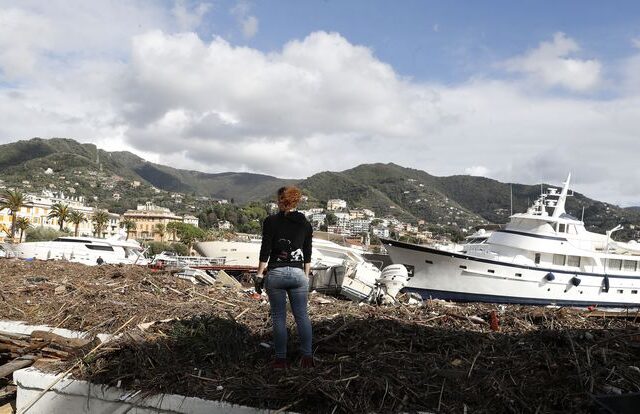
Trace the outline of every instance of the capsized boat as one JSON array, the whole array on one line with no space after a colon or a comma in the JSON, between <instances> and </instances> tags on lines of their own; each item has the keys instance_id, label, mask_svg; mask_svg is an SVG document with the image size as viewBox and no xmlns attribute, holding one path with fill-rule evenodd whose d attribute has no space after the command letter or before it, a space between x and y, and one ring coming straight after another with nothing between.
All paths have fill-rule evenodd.
<instances>
[{"instance_id":1,"label":"capsized boat","mask_svg":"<svg viewBox=\"0 0 640 414\"><path fill-rule=\"evenodd\" d=\"M340 294L354 300L363 300L369 297L381 275L381 270L363 257L361 251L319 238L314 238L312 242L312 274L310 278L310 289L325 293L331 293ZM210 241L196 243L195 248L199 253L207 256L223 258L225 265L242 265L257 266L259 260L260 240L248 242L228 241Z\"/></svg>"},{"instance_id":2,"label":"capsized boat","mask_svg":"<svg viewBox=\"0 0 640 414\"><path fill-rule=\"evenodd\" d=\"M582 221L564 211L571 177L570 173L562 189L550 188L536 200L526 212L512 215L509 222L504 228L495 230L482 243L467 243L461 251L448 250L385 239L381 240L394 262L408 267L411 275L405 291L416 292L424 298L435 298L459 301L479 301L497 303L546 304L584 306L595 305L618 307L638 307L640 303L640 245L635 242L624 243L612 240L612 234L623 227L618 226L603 235L587 231Z\"/></svg>"}]
</instances>

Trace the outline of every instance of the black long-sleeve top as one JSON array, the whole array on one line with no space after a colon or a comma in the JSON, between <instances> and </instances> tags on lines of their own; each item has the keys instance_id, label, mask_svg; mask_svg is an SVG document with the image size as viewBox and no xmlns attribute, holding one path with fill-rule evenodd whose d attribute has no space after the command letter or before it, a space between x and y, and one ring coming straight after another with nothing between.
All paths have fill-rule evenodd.
<instances>
[{"instance_id":1,"label":"black long-sleeve top","mask_svg":"<svg viewBox=\"0 0 640 414\"><path fill-rule=\"evenodd\" d=\"M299 212L280 212L277 214L269 216L264 220L263 226L262 243L260 251L260 262L268 262L267 269L287 266L303 268L303 263L311 263L312 241L312 227L303 214Z\"/></svg>"}]
</instances>

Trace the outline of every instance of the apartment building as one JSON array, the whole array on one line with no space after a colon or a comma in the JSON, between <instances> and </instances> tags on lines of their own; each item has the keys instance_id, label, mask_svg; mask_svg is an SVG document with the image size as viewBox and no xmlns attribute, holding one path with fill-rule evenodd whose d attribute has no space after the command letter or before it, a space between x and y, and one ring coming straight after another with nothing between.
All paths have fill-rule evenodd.
<instances>
[{"instance_id":1,"label":"apartment building","mask_svg":"<svg viewBox=\"0 0 640 414\"><path fill-rule=\"evenodd\" d=\"M158 224L162 224L166 227L169 222L183 222L183 217L176 215L167 208L157 206L150 202L145 203L147 204L137 206L136 210L129 210L124 213L123 218L131 220L136 224L135 232L130 233L130 237L140 240L145 240L162 241L167 239L169 232L165 230L165 234L159 234L156 229Z\"/></svg>"}]
</instances>

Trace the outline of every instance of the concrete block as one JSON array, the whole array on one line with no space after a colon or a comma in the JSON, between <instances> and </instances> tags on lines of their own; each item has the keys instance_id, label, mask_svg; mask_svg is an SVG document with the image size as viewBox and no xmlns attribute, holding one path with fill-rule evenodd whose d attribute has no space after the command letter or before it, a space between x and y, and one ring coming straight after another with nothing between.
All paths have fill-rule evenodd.
<instances>
[{"instance_id":1,"label":"concrete block","mask_svg":"<svg viewBox=\"0 0 640 414\"><path fill-rule=\"evenodd\" d=\"M268 414L271 410L264 410L222 402L171 394L160 394L144 396L140 393L69 378L64 378L50 390L33 406L28 410L28 414L66 414L70 413L81 414L175 414L179 413L202 414L227 413L232 414ZM50 384L56 379L56 374L42 372L32 367L14 372L13 379L17 387L16 412L19 413Z\"/></svg>"}]
</instances>

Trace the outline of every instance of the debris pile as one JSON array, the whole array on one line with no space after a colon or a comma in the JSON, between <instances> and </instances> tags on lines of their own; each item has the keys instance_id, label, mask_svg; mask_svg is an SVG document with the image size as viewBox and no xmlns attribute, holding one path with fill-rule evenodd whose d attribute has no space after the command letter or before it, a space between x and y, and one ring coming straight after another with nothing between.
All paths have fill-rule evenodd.
<instances>
[{"instance_id":1,"label":"debris pile","mask_svg":"<svg viewBox=\"0 0 640 414\"><path fill-rule=\"evenodd\" d=\"M11 374L15 371L36 364L40 364L70 360L81 356L91 347L99 343L99 339L69 339L50 332L36 330L29 335L0 332L0 403L15 397L16 387L10 383Z\"/></svg>"},{"instance_id":2,"label":"debris pile","mask_svg":"<svg viewBox=\"0 0 640 414\"><path fill-rule=\"evenodd\" d=\"M0 279L5 287L1 294L0 319L16 319L108 333L134 318L124 334L79 363L76 357L63 364L50 364L50 369L61 371L74 367L74 377L151 393L174 393L259 407L300 412L414 412L418 411L499 413L504 412L590 412L593 394L623 394L640 391L640 316L636 311L615 314L564 308L479 304L454 304L431 300L417 305L375 306L343 301L311 293L309 312L313 323L315 368L303 371L296 363L296 339L292 319L289 352L293 366L284 372L271 370L271 329L266 300L237 288L194 285L169 274L153 273L141 268L106 266L94 269L74 264L28 263L0 260ZM47 279L36 283L26 279L38 276ZM65 286L65 292L56 294L58 286ZM399 298L405 304L409 298Z\"/></svg>"}]
</instances>

